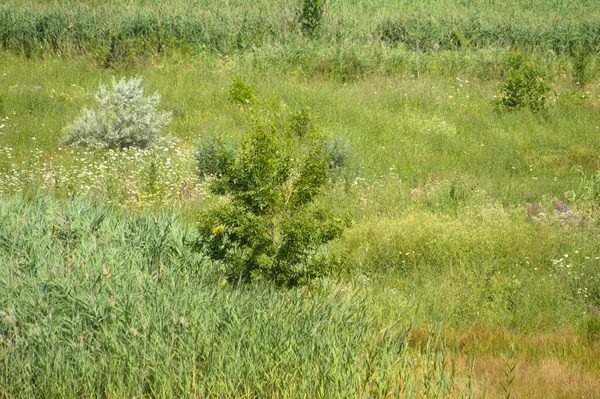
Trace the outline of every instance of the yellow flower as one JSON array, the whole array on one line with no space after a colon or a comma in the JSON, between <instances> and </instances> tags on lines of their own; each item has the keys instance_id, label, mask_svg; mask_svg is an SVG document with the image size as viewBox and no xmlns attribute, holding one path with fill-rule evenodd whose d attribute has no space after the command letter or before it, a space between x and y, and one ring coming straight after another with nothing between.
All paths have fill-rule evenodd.
<instances>
[{"instance_id":1,"label":"yellow flower","mask_svg":"<svg viewBox=\"0 0 600 399\"><path fill-rule=\"evenodd\" d=\"M223 232L224 228L225 227L221 224L214 226L211 231L212 236L213 235L217 235Z\"/></svg>"}]
</instances>

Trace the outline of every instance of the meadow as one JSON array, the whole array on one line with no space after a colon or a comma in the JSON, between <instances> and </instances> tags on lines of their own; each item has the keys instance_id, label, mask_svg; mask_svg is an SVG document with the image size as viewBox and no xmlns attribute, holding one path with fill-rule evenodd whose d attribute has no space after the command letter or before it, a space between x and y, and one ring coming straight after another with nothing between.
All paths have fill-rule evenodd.
<instances>
[{"instance_id":1,"label":"meadow","mask_svg":"<svg viewBox=\"0 0 600 399\"><path fill-rule=\"evenodd\" d=\"M378 397L592 398L600 394L600 82L600 7L596 2L547 0L386 2L328 0L313 28L299 20L304 2L262 0L249 7L245 1L7 1L0 8L0 398L27 397ZM227 202L197 170L208 155L206 144L215 136L227 143L239 143L252 128L257 115L269 114L281 132L292 126L303 111L322 133L336 163L313 205L347 217L352 224L323 250L337 261L330 273L297 287L281 287L266 281L235 283L227 278L227 266L193 246L206 211ZM162 131L162 137L146 148L93 149L64 144L64 128L79 117L84 107L94 109L99 85L123 78L141 77L146 95L160 94L160 111L171 112L171 121ZM536 69L536 80L549 86L542 109L499 110L503 83L511 80L507 64L516 53ZM243 81L254 95L247 104L231 101L235 81Z\"/></svg>"}]
</instances>

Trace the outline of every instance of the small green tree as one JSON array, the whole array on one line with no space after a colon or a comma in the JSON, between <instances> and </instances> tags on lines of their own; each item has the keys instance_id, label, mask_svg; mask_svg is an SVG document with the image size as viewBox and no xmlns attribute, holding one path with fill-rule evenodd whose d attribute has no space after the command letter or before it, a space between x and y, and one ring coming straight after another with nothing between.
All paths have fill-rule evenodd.
<instances>
[{"instance_id":1,"label":"small green tree","mask_svg":"<svg viewBox=\"0 0 600 399\"><path fill-rule=\"evenodd\" d=\"M535 111L543 110L547 104L547 94L551 88L542 80L538 71L533 66L526 62L522 56L518 54L513 54L508 58L507 65L507 76L504 82L500 86L500 98L492 102L493 106L498 110L515 110L525 108Z\"/></svg>"},{"instance_id":2,"label":"small green tree","mask_svg":"<svg viewBox=\"0 0 600 399\"><path fill-rule=\"evenodd\" d=\"M211 189L214 193L229 197L229 202L205 212L199 223L199 237L196 246L207 253L210 258L224 262L229 279L247 281L261 279L270 280L279 285L291 286L304 283L313 278L330 273L334 263L326 252L325 245L331 240L340 236L349 222L347 219L336 217L326 210L315 208L312 203L327 179L327 154L322 136L313 130L303 144L305 154L300 161L290 157L285 147L290 147L273 123L257 120L233 158L224 158L221 164L222 177L212 183Z\"/></svg>"}]
</instances>

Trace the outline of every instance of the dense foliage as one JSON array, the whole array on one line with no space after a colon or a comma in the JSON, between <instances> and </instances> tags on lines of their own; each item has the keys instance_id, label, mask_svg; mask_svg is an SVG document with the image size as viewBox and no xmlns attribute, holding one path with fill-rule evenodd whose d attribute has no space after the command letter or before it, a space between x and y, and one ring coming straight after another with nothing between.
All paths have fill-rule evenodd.
<instances>
[{"instance_id":1,"label":"dense foliage","mask_svg":"<svg viewBox=\"0 0 600 399\"><path fill-rule=\"evenodd\" d=\"M515 110L524 108L534 111L539 111L545 108L548 100L547 95L550 90L549 86L545 83L536 68L529 63L521 55L515 54L510 56L507 62L507 75L505 80L500 86L500 97L492 103L498 110Z\"/></svg>"},{"instance_id":2,"label":"dense foliage","mask_svg":"<svg viewBox=\"0 0 600 399\"><path fill-rule=\"evenodd\" d=\"M306 148L306 154L300 163L286 149L283 136L270 121L256 120L250 132L244 139L234 158L223 151L217 163L219 178L213 182L211 188L214 193L229 196L230 203L208 210L199 221L199 247L207 251L212 259L224 261L229 280L249 280L266 279L282 285L296 285L330 273L332 269L332 261L323 250L326 243L340 236L348 221L334 217L330 211L310 208L311 204L326 181L328 156L324 142L317 131L313 130L302 138L307 143L302 143ZM301 138L294 138L299 145Z\"/></svg>"}]
</instances>

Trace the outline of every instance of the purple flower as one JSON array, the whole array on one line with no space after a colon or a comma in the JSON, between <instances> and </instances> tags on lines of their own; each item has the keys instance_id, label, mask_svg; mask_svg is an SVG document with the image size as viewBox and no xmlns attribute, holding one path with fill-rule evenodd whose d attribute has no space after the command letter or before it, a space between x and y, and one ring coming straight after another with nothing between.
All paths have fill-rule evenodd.
<instances>
[{"instance_id":1,"label":"purple flower","mask_svg":"<svg viewBox=\"0 0 600 399\"><path fill-rule=\"evenodd\" d=\"M562 202L557 205L557 211L560 213L565 213L570 211L570 209L566 203Z\"/></svg>"}]
</instances>

